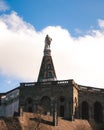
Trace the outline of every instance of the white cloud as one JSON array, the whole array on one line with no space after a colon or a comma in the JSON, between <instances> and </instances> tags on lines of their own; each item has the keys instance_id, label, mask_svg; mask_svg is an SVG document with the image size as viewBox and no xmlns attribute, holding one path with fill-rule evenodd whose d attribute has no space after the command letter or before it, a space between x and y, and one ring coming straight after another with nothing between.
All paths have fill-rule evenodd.
<instances>
[{"instance_id":1,"label":"white cloud","mask_svg":"<svg viewBox=\"0 0 104 130\"><path fill-rule=\"evenodd\" d=\"M9 7L4 0L0 0L0 11L5 11L9 9Z\"/></svg>"},{"instance_id":2,"label":"white cloud","mask_svg":"<svg viewBox=\"0 0 104 130\"><path fill-rule=\"evenodd\" d=\"M83 31L77 28L75 29L75 33L80 34L84 33L83 32Z\"/></svg>"},{"instance_id":3,"label":"white cloud","mask_svg":"<svg viewBox=\"0 0 104 130\"><path fill-rule=\"evenodd\" d=\"M104 29L104 20L100 19L98 19L98 21L99 27Z\"/></svg>"},{"instance_id":4,"label":"white cloud","mask_svg":"<svg viewBox=\"0 0 104 130\"><path fill-rule=\"evenodd\" d=\"M37 46L37 43L42 43L41 38L40 39L41 34L39 35L35 30L33 27L26 23L14 12L13 12L9 15L5 15L0 18L0 35L1 33L0 41L3 41L1 42L0 43L0 70L2 70L2 73L8 73L22 78L29 79L27 78L31 79L33 76L32 74L36 75L35 74L35 66L36 62L40 56L39 57L35 56L40 54L37 53L41 49L40 46Z\"/></svg>"},{"instance_id":5,"label":"white cloud","mask_svg":"<svg viewBox=\"0 0 104 130\"><path fill-rule=\"evenodd\" d=\"M50 34L48 35L53 39L52 42L51 47L53 60L58 80L59 79L73 79L78 83L83 85L87 85L99 87L104 87L104 57L103 59L104 53L104 32L99 30L90 30L90 33L83 36L81 36L77 38L71 36L70 32L67 30L59 26L49 26L39 32L37 32L33 26L27 23L14 12L13 12L9 15L4 15L0 17L0 35L1 33L0 40L0 69L3 74L13 75L18 78L24 79L28 81L34 81L37 79L40 67L43 54L44 44L44 39L46 34Z\"/></svg>"}]
</instances>

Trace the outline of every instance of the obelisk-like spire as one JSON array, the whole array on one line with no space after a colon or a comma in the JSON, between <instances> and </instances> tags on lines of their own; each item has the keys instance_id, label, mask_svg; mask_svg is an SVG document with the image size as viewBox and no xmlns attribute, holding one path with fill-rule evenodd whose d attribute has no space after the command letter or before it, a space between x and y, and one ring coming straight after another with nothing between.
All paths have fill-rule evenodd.
<instances>
[{"instance_id":1,"label":"obelisk-like spire","mask_svg":"<svg viewBox=\"0 0 104 130\"><path fill-rule=\"evenodd\" d=\"M47 35L46 34L45 42L44 53L41 65L39 74L38 78L38 82L51 81L57 80L56 79L56 75L53 63L51 55L51 51L50 46L52 39Z\"/></svg>"}]
</instances>

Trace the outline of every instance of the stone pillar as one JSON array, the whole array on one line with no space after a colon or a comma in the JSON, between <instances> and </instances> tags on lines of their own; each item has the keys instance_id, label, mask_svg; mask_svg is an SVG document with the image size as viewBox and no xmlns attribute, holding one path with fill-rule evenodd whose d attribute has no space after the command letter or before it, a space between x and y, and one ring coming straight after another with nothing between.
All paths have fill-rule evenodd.
<instances>
[{"instance_id":1,"label":"stone pillar","mask_svg":"<svg viewBox=\"0 0 104 130\"><path fill-rule=\"evenodd\" d=\"M20 116L23 116L23 106L20 106Z\"/></svg>"},{"instance_id":2,"label":"stone pillar","mask_svg":"<svg viewBox=\"0 0 104 130\"><path fill-rule=\"evenodd\" d=\"M54 109L53 105L54 105L52 101L51 102L51 108L50 115L53 116L53 107Z\"/></svg>"},{"instance_id":3,"label":"stone pillar","mask_svg":"<svg viewBox=\"0 0 104 130\"><path fill-rule=\"evenodd\" d=\"M82 119L82 105L83 104L79 103L79 112L78 110L79 114L79 119Z\"/></svg>"},{"instance_id":4,"label":"stone pillar","mask_svg":"<svg viewBox=\"0 0 104 130\"><path fill-rule=\"evenodd\" d=\"M33 112L36 113L37 111L37 104L35 102L33 105Z\"/></svg>"},{"instance_id":5,"label":"stone pillar","mask_svg":"<svg viewBox=\"0 0 104 130\"><path fill-rule=\"evenodd\" d=\"M89 116L89 122L91 120L93 115L92 114L92 109L89 103L89 112L88 110Z\"/></svg>"},{"instance_id":6,"label":"stone pillar","mask_svg":"<svg viewBox=\"0 0 104 130\"><path fill-rule=\"evenodd\" d=\"M71 118L69 118L72 122L74 119L74 109L73 102L71 100L69 103L69 113L70 111L69 117Z\"/></svg>"},{"instance_id":7,"label":"stone pillar","mask_svg":"<svg viewBox=\"0 0 104 130\"><path fill-rule=\"evenodd\" d=\"M89 115L92 115L90 116L89 116L91 121L94 121L94 106L91 105L90 107L90 111Z\"/></svg>"},{"instance_id":8,"label":"stone pillar","mask_svg":"<svg viewBox=\"0 0 104 130\"><path fill-rule=\"evenodd\" d=\"M70 101L66 100L64 105L65 107L64 116L66 119L70 119L70 111L69 113L70 109L69 106L70 108L69 103L69 102Z\"/></svg>"},{"instance_id":9,"label":"stone pillar","mask_svg":"<svg viewBox=\"0 0 104 130\"><path fill-rule=\"evenodd\" d=\"M58 103L54 102L53 107L53 125L56 126L58 125L58 115L57 108L57 104Z\"/></svg>"},{"instance_id":10,"label":"stone pillar","mask_svg":"<svg viewBox=\"0 0 104 130\"><path fill-rule=\"evenodd\" d=\"M34 100L34 113L36 113L38 109L39 101L39 99L37 98L35 99Z\"/></svg>"}]
</instances>

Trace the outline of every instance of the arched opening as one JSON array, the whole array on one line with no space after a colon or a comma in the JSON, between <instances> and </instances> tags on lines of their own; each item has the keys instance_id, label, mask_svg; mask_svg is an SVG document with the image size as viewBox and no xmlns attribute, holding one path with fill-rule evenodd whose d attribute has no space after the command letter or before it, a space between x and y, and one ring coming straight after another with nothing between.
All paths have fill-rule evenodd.
<instances>
[{"instance_id":1,"label":"arched opening","mask_svg":"<svg viewBox=\"0 0 104 130\"><path fill-rule=\"evenodd\" d=\"M51 112L51 101L49 97L45 96L40 100L40 104L39 104L42 108L43 109L43 113L46 114Z\"/></svg>"},{"instance_id":2,"label":"arched opening","mask_svg":"<svg viewBox=\"0 0 104 130\"><path fill-rule=\"evenodd\" d=\"M33 99L29 97L30 98L27 98L25 103L26 107L26 111L29 112L33 112Z\"/></svg>"},{"instance_id":3,"label":"arched opening","mask_svg":"<svg viewBox=\"0 0 104 130\"><path fill-rule=\"evenodd\" d=\"M51 69L51 64L48 64L47 67L48 70Z\"/></svg>"},{"instance_id":4,"label":"arched opening","mask_svg":"<svg viewBox=\"0 0 104 130\"><path fill-rule=\"evenodd\" d=\"M60 107L60 116L63 117L64 117L64 106L62 104Z\"/></svg>"},{"instance_id":5,"label":"arched opening","mask_svg":"<svg viewBox=\"0 0 104 130\"><path fill-rule=\"evenodd\" d=\"M82 104L82 119L87 119L88 121L89 117L89 106L87 102L85 101L83 101Z\"/></svg>"},{"instance_id":6,"label":"arched opening","mask_svg":"<svg viewBox=\"0 0 104 130\"><path fill-rule=\"evenodd\" d=\"M28 107L28 112L33 112L33 107L31 106Z\"/></svg>"},{"instance_id":7,"label":"arched opening","mask_svg":"<svg viewBox=\"0 0 104 130\"><path fill-rule=\"evenodd\" d=\"M48 78L52 78L52 72L48 72L48 76L47 74Z\"/></svg>"},{"instance_id":8,"label":"arched opening","mask_svg":"<svg viewBox=\"0 0 104 130\"><path fill-rule=\"evenodd\" d=\"M59 115L62 117L64 117L64 111L65 113L64 106L65 99L62 95L59 100L60 102Z\"/></svg>"},{"instance_id":9,"label":"arched opening","mask_svg":"<svg viewBox=\"0 0 104 130\"><path fill-rule=\"evenodd\" d=\"M99 123L103 121L103 111L102 106L100 102L95 102L94 107L94 120Z\"/></svg>"}]
</instances>

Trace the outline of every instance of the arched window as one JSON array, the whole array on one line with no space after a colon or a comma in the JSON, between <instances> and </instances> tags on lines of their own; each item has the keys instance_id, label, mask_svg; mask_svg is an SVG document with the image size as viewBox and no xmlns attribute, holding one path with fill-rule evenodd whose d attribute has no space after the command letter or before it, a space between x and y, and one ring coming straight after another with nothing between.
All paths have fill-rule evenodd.
<instances>
[{"instance_id":1,"label":"arched window","mask_svg":"<svg viewBox=\"0 0 104 130\"><path fill-rule=\"evenodd\" d=\"M64 107L65 103L64 105L65 99L62 95L59 99L60 103L59 114L61 117L64 117L65 109L65 105Z\"/></svg>"},{"instance_id":2,"label":"arched window","mask_svg":"<svg viewBox=\"0 0 104 130\"><path fill-rule=\"evenodd\" d=\"M48 72L48 78L51 78L52 76L52 72Z\"/></svg>"},{"instance_id":3,"label":"arched window","mask_svg":"<svg viewBox=\"0 0 104 130\"><path fill-rule=\"evenodd\" d=\"M28 104L32 104L33 100L30 98L27 99Z\"/></svg>"},{"instance_id":4,"label":"arched window","mask_svg":"<svg viewBox=\"0 0 104 130\"><path fill-rule=\"evenodd\" d=\"M27 112L33 112L33 99L29 97L30 98L27 98L25 102L25 107L27 108L25 108Z\"/></svg>"},{"instance_id":5,"label":"arched window","mask_svg":"<svg viewBox=\"0 0 104 130\"><path fill-rule=\"evenodd\" d=\"M48 114L46 113L51 112L51 101L49 97L47 96L46 96L42 97L42 99L40 101L40 106L42 107L44 114Z\"/></svg>"},{"instance_id":6,"label":"arched window","mask_svg":"<svg viewBox=\"0 0 104 130\"><path fill-rule=\"evenodd\" d=\"M85 101L83 101L82 104L82 119L89 119L89 106L87 102Z\"/></svg>"},{"instance_id":7,"label":"arched window","mask_svg":"<svg viewBox=\"0 0 104 130\"><path fill-rule=\"evenodd\" d=\"M51 69L51 64L48 64L47 67L47 69Z\"/></svg>"},{"instance_id":8,"label":"arched window","mask_svg":"<svg viewBox=\"0 0 104 130\"><path fill-rule=\"evenodd\" d=\"M63 117L64 117L64 105L60 105L60 116Z\"/></svg>"},{"instance_id":9,"label":"arched window","mask_svg":"<svg viewBox=\"0 0 104 130\"><path fill-rule=\"evenodd\" d=\"M103 111L102 106L100 102L95 102L94 105L94 120L99 123L100 122L104 121L103 120Z\"/></svg>"}]
</instances>

